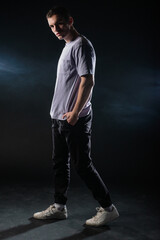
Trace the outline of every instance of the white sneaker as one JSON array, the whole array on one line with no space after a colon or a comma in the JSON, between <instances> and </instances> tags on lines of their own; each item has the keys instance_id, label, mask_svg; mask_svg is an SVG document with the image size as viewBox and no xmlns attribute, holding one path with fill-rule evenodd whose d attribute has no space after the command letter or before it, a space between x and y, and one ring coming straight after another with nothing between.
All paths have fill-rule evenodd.
<instances>
[{"instance_id":1,"label":"white sneaker","mask_svg":"<svg viewBox=\"0 0 160 240\"><path fill-rule=\"evenodd\" d=\"M66 219L68 217L67 210L66 206L63 206L65 207L61 210L60 210L57 208L56 208L54 204L52 205L51 205L45 210L40 212L34 213L33 217L37 219Z\"/></svg>"},{"instance_id":2,"label":"white sneaker","mask_svg":"<svg viewBox=\"0 0 160 240\"><path fill-rule=\"evenodd\" d=\"M96 210L97 210L97 214L93 217L90 219L86 220L86 225L97 227L102 226L107 224L118 217L119 215L119 214L115 206L113 204L112 207L113 205L113 210L110 212L101 207L97 207Z\"/></svg>"}]
</instances>

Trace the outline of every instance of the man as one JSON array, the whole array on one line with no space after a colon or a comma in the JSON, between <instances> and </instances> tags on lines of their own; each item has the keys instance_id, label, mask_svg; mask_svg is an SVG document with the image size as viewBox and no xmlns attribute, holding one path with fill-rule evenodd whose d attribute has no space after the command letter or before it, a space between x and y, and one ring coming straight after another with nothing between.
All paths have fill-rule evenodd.
<instances>
[{"instance_id":1,"label":"man","mask_svg":"<svg viewBox=\"0 0 160 240\"><path fill-rule=\"evenodd\" d=\"M77 32L73 25L73 19L66 8L62 7L53 7L47 14L48 23L52 31L59 40L65 40L65 47L64 47L58 63L56 84L50 112L52 120L53 155L54 182L55 186L54 199L55 203L45 210L34 214L33 217L37 219L65 219L68 217L66 205L67 199L67 194L70 178L70 159L72 160L79 176L83 179L87 186L91 191L94 197L99 202L100 207L96 208L97 212L97 215L86 221L86 225L95 226L100 226L104 225L118 217L119 214L116 208L112 203L108 190L105 185L94 166L91 157L91 133L92 113L91 100L94 83L94 78L96 58L94 49L91 43L88 39Z\"/></svg>"}]
</instances>

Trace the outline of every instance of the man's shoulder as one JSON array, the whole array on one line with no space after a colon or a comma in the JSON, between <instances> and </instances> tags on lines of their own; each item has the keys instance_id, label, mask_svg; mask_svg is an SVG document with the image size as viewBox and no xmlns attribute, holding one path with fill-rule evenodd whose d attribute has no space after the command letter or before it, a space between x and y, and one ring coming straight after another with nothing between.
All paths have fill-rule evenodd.
<instances>
[{"instance_id":1,"label":"man's shoulder","mask_svg":"<svg viewBox=\"0 0 160 240\"><path fill-rule=\"evenodd\" d=\"M85 36L81 35L80 35L75 42L72 47L74 48L72 49L76 49L80 47L85 46L92 47L93 49L93 46L91 42L90 43L90 39L89 41Z\"/></svg>"}]
</instances>

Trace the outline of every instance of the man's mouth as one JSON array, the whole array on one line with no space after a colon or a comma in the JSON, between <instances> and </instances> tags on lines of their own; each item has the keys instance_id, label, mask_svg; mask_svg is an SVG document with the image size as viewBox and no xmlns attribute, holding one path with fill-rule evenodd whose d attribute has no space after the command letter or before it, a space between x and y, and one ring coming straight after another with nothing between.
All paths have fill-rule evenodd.
<instances>
[{"instance_id":1,"label":"man's mouth","mask_svg":"<svg viewBox=\"0 0 160 240\"><path fill-rule=\"evenodd\" d=\"M56 36L60 36L61 34L60 33L56 33Z\"/></svg>"}]
</instances>

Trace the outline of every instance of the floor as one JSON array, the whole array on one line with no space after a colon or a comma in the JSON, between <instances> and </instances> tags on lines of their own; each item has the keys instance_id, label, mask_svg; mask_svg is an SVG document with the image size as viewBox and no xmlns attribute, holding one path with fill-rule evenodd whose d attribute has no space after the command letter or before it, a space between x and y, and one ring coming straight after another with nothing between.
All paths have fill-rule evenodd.
<instances>
[{"instance_id":1,"label":"floor","mask_svg":"<svg viewBox=\"0 0 160 240\"><path fill-rule=\"evenodd\" d=\"M156 189L151 193L147 187L140 186L136 184L128 187L123 184L118 186L114 184L109 184L109 188L111 195L113 201L120 213L120 217L105 227L98 228L86 227L84 225L85 220L96 214L96 210L95 209L98 205L85 185L81 184L81 187L72 184L69 189L67 206L69 214L69 218L66 220L52 221L54 220L36 220L32 218L33 213L42 210L46 209L49 205L53 203L53 189L51 184L43 184L40 182L23 183L14 183L2 184L0 187L0 240L6 239L19 240L78 240L82 239L91 240L105 240L160 240L160 230L159 199L156 194Z\"/></svg>"}]
</instances>

